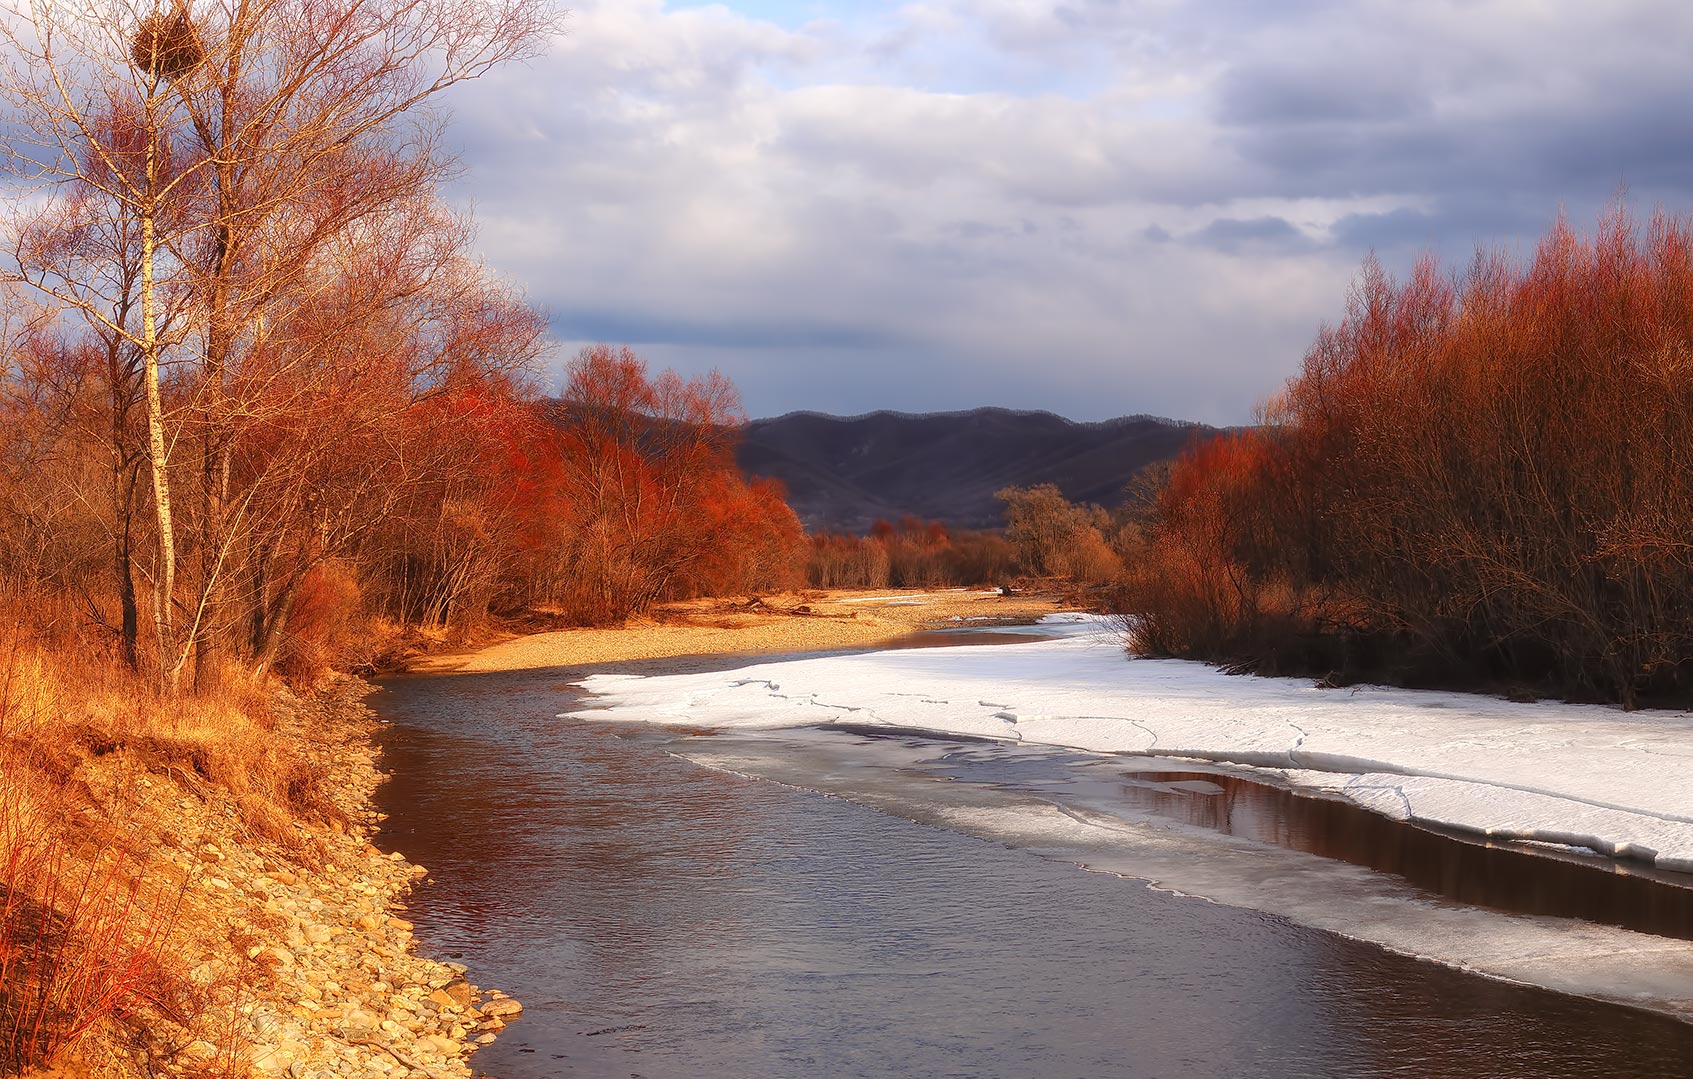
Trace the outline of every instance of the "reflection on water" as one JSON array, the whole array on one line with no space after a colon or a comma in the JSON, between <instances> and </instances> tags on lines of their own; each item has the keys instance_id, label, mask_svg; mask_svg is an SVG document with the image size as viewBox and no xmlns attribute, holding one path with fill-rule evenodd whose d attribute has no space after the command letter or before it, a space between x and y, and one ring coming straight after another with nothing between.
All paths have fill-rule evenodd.
<instances>
[{"instance_id":1,"label":"reflection on water","mask_svg":"<svg viewBox=\"0 0 1693 1079\"><path fill-rule=\"evenodd\" d=\"M910 767L957 780L984 783L1127 818L1154 817L1318 855L1397 875L1422 888L1456 902L1525 914L1572 917L1658 935L1693 940L1693 877L1603 858L1552 854L1401 824L1337 798L1296 793L1218 769L1166 761L1123 759L1030 747L986 745L961 747L901 738L917 755Z\"/></svg>"},{"instance_id":2,"label":"reflection on water","mask_svg":"<svg viewBox=\"0 0 1693 1079\"><path fill-rule=\"evenodd\" d=\"M528 1005L524 1018L477 1059L480 1069L510 1079L562 1076L1490 1076L1685 1075L1693 1073L1693 1028L1650 1015L1470 977L1247 911L1182 898L838 800L705 769L666 753L667 735L553 719L571 703L558 672L394 680L372 699L393 725L385 734L387 842L433 871L411 909L423 947L465 958L476 980L508 989Z\"/></svg>"}]
</instances>

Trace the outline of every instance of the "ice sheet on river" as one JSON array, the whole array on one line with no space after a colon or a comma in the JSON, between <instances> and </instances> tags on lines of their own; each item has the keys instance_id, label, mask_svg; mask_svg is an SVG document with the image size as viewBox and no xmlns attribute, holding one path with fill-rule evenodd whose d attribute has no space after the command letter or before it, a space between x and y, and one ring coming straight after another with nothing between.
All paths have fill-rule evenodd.
<instances>
[{"instance_id":1,"label":"ice sheet on river","mask_svg":"<svg viewBox=\"0 0 1693 1079\"><path fill-rule=\"evenodd\" d=\"M1693 715L1550 703L1515 703L1477 695L1379 688L1317 689L1309 680L1232 677L1191 661L1129 659L1104 622L1083 616L1053 616L1050 639L1023 644L849 654L761 663L726 672L661 676L593 675L583 684L599 698L587 718L746 729L841 724L1023 741L1104 752L1153 753L1276 770L1295 784L1326 789L1384 814L1500 836L1564 844L1639 859L1669 870L1693 871Z\"/></svg>"}]
</instances>

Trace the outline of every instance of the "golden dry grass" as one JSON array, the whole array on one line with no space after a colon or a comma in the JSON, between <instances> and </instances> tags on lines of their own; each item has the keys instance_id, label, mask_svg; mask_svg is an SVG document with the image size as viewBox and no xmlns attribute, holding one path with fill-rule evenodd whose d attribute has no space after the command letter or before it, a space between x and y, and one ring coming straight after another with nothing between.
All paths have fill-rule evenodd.
<instances>
[{"instance_id":1,"label":"golden dry grass","mask_svg":"<svg viewBox=\"0 0 1693 1079\"><path fill-rule=\"evenodd\" d=\"M65 744L61 722L78 687L49 655L14 638L0 643L0 1076L46 1062L135 1007L145 989L163 982L157 963L170 928L172 905L124 829L126 798L112 796L124 786L110 783L110 764L104 782L94 782L76 766L78 750Z\"/></svg>"},{"instance_id":2,"label":"golden dry grass","mask_svg":"<svg viewBox=\"0 0 1693 1079\"><path fill-rule=\"evenodd\" d=\"M51 1061L84 1060L83 1074L120 1075L108 1056L138 1029L168 1022L187 1029L198 1024L198 1009L177 957L185 940L206 933L204 912L184 908L192 876L160 854L214 817L222 828L309 858L313 851L299 820L342 820L297 736L279 737L268 688L233 677L216 694L166 699L123 669L26 635L16 621L0 629L0 1078Z\"/></svg>"}]
</instances>

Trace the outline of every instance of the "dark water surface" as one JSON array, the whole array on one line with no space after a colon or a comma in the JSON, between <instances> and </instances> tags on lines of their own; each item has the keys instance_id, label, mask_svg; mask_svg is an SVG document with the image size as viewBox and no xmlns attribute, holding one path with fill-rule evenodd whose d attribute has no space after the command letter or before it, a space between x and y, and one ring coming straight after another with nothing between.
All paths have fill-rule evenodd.
<instances>
[{"instance_id":1,"label":"dark water surface","mask_svg":"<svg viewBox=\"0 0 1693 1079\"><path fill-rule=\"evenodd\" d=\"M1181 896L833 798L707 769L671 754L676 735L554 718L578 699L557 671L394 679L371 699L385 719L387 843L433 871L414 896L411 914L424 949L465 961L475 982L506 989L526 1004L524 1017L476 1059L479 1070L509 1079L578 1075L663 1077L954 1076L1693 1076L1693 1026L1628 1009L1485 980L1255 913ZM1160 799L1187 783L1217 780L1161 777Z\"/></svg>"}]
</instances>

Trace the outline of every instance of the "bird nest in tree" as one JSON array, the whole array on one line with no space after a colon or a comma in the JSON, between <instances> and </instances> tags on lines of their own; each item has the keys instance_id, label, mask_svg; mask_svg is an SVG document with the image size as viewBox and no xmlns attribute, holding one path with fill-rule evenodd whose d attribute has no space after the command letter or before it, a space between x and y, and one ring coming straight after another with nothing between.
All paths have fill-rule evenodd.
<instances>
[{"instance_id":1,"label":"bird nest in tree","mask_svg":"<svg viewBox=\"0 0 1693 1079\"><path fill-rule=\"evenodd\" d=\"M173 78L193 68L204 59L204 49L187 11L180 7L168 12L157 11L142 18L137 26L131 48L131 57L137 68L167 78Z\"/></svg>"}]
</instances>

